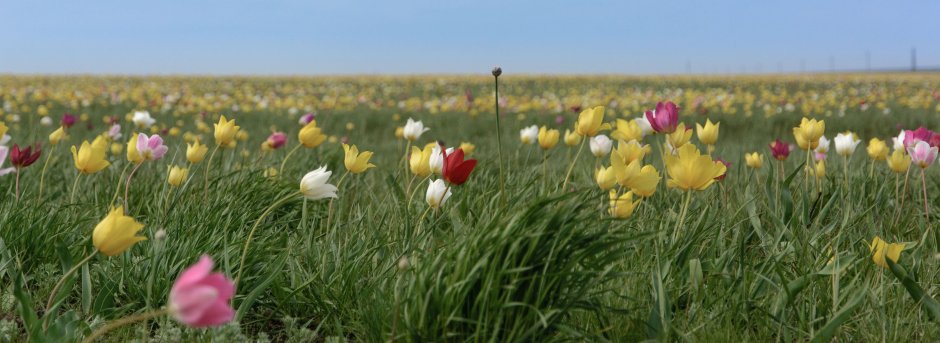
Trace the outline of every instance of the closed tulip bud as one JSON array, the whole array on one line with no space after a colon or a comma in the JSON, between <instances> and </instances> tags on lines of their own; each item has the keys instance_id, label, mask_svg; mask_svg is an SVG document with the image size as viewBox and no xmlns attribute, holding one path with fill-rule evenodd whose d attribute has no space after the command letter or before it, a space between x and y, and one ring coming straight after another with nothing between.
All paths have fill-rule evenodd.
<instances>
[{"instance_id":1,"label":"closed tulip bud","mask_svg":"<svg viewBox=\"0 0 940 343\"><path fill-rule=\"evenodd\" d=\"M598 185L601 190L608 190L617 184L617 176L613 166L604 168L603 166L595 171L595 179Z\"/></svg>"},{"instance_id":2,"label":"closed tulip bud","mask_svg":"<svg viewBox=\"0 0 940 343\"><path fill-rule=\"evenodd\" d=\"M566 129L564 138L566 146L576 146L581 143L582 136L575 132Z\"/></svg>"},{"instance_id":3,"label":"closed tulip bud","mask_svg":"<svg viewBox=\"0 0 940 343\"><path fill-rule=\"evenodd\" d=\"M498 77L502 74L502 70L501 68L497 66L492 69L492 74L494 77Z\"/></svg>"},{"instance_id":4,"label":"closed tulip bud","mask_svg":"<svg viewBox=\"0 0 940 343\"><path fill-rule=\"evenodd\" d=\"M83 141L80 149L78 149L73 145L71 150L75 166L78 170L80 172L87 175L95 173L108 167L110 164L106 159L106 146L95 145L91 144L87 141Z\"/></svg>"},{"instance_id":5,"label":"closed tulip bud","mask_svg":"<svg viewBox=\"0 0 940 343\"><path fill-rule=\"evenodd\" d=\"M612 147L612 142L607 136L603 135L597 135L590 139L589 144L590 150L594 156L600 158L608 155Z\"/></svg>"},{"instance_id":6,"label":"closed tulip bud","mask_svg":"<svg viewBox=\"0 0 940 343\"><path fill-rule=\"evenodd\" d=\"M544 150L548 150L554 147L558 143L560 134L559 130L552 129L542 126L539 130L537 139L540 147Z\"/></svg>"},{"instance_id":7,"label":"closed tulip bud","mask_svg":"<svg viewBox=\"0 0 940 343\"><path fill-rule=\"evenodd\" d=\"M719 131L720 123L713 123L707 118L704 127L700 124L696 124L696 133L698 138L701 143L709 146L713 145L717 142Z\"/></svg>"},{"instance_id":8,"label":"closed tulip bud","mask_svg":"<svg viewBox=\"0 0 940 343\"><path fill-rule=\"evenodd\" d=\"M114 142L116 143L110 143L110 151L112 155L118 155L122 153L124 148L122 144Z\"/></svg>"},{"instance_id":9,"label":"closed tulip bud","mask_svg":"<svg viewBox=\"0 0 940 343\"><path fill-rule=\"evenodd\" d=\"M434 146L425 146L423 150L412 145L409 160L410 171L417 177L426 177L431 174L430 163L429 165L431 155L434 150Z\"/></svg>"},{"instance_id":10,"label":"closed tulip bud","mask_svg":"<svg viewBox=\"0 0 940 343\"><path fill-rule=\"evenodd\" d=\"M269 167L264 170L263 175L264 177L271 178L276 178L279 173L278 169L274 167Z\"/></svg>"},{"instance_id":11,"label":"closed tulip bud","mask_svg":"<svg viewBox=\"0 0 940 343\"><path fill-rule=\"evenodd\" d=\"M344 164L347 170L352 173L355 174L361 173L371 168L375 168L375 164L369 163L369 161L373 154L371 151L364 151L361 154L355 144L351 146L343 143L343 148L345 153Z\"/></svg>"},{"instance_id":12,"label":"closed tulip bud","mask_svg":"<svg viewBox=\"0 0 940 343\"><path fill-rule=\"evenodd\" d=\"M469 142L462 142L459 146L460 149L463 150L466 155L468 155L472 154L475 150L476 146L473 144Z\"/></svg>"},{"instance_id":13,"label":"closed tulip bud","mask_svg":"<svg viewBox=\"0 0 940 343\"><path fill-rule=\"evenodd\" d=\"M93 243L98 251L107 256L113 256L122 253L139 241L146 240L146 237L137 235L142 229L144 225L138 222L131 217L124 214L123 207L116 207L94 228L93 235Z\"/></svg>"},{"instance_id":14,"label":"closed tulip bud","mask_svg":"<svg viewBox=\"0 0 940 343\"><path fill-rule=\"evenodd\" d=\"M199 163L204 160L205 156L208 151L208 147L201 144L197 138L192 144L187 144L186 158L190 163L195 164Z\"/></svg>"},{"instance_id":15,"label":"closed tulip bud","mask_svg":"<svg viewBox=\"0 0 940 343\"><path fill-rule=\"evenodd\" d=\"M877 236L873 238L872 242L869 246L870 251L872 254L872 260L875 264L884 268L889 268L886 258L895 263L899 260L901 253L905 249L905 244L893 243L888 243Z\"/></svg>"},{"instance_id":16,"label":"closed tulip bud","mask_svg":"<svg viewBox=\"0 0 940 343\"><path fill-rule=\"evenodd\" d=\"M850 132L843 132L845 133L840 133L834 138L834 142L835 148L837 153L842 156L847 157L853 154L857 147L860 142L858 138L854 133Z\"/></svg>"},{"instance_id":17,"label":"closed tulip bud","mask_svg":"<svg viewBox=\"0 0 940 343\"><path fill-rule=\"evenodd\" d=\"M818 139L816 148L813 150L817 153L827 154L829 151L831 143L829 139L824 135Z\"/></svg>"},{"instance_id":18,"label":"closed tulip bud","mask_svg":"<svg viewBox=\"0 0 940 343\"><path fill-rule=\"evenodd\" d=\"M779 161L783 161L787 159L789 155L790 151L790 146L778 139L769 144L773 157Z\"/></svg>"},{"instance_id":19,"label":"closed tulip bud","mask_svg":"<svg viewBox=\"0 0 940 343\"><path fill-rule=\"evenodd\" d=\"M533 125L520 130L520 139L523 144L533 144L538 141L539 131L539 126Z\"/></svg>"},{"instance_id":20,"label":"closed tulip bud","mask_svg":"<svg viewBox=\"0 0 940 343\"><path fill-rule=\"evenodd\" d=\"M314 148L318 146L324 142L327 138L327 137L317 125L316 121L311 121L302 128L298 134L298 138L302 145L307 148Z\"/></svg>"},{"instance_id":21,"label":"closed tulip bud","mask_svg":"<svg viewBox=\"0 0 940 343\"><path fill-rule=\"evenodd\" d=\"M333 172L326 170L325 165L313 171L309 172L301 179L300 186L300 191L305 198L309 200L318 200L326 198L337 198L337 187L327 182L332 173Z\"/></svg>"},{"instance_id":22,"label":"closed tulip bud","mask_svg":"<svg viewBox=\"0 0 940 343\"><path fill-rule=\"evenodd\" d=\"M756 152L752 152L754 153L745 154L746 165L751 168L756 169L760 169L763 164L763 156Z\"/></svg>"},{"instance_id":23,"label":"closed tulip bud","mask_svg":"<svg viewBox=\"0 0 940 343\"><path fill-rule=\"evenodd\" d=\"M214 124L214 135L217 146L228 147L232 145L241 127L235 125L235 119L229 120L223 115L219 118L219 122Z\"/></svg>"},{"instance_id":24,"label":"closed tulip bud","mask_svg":"<svg viewBox=\"0 0 940 343\"><path fill-rule=\"evenodd\" d=\"M635 208L640 200L633 201L633 192L627 192L622 195L618 196L616 190L610 190L609 195L609 207L608 212L615 218L623 219L628 218L632 215Z\"/></svg>"},{"instance_id":25,"label":"closed tulip bud","mask_svg":"<svg viewBox=\"0 0 940 343\"><path fill-rule=\"evenodd\" d=\"M167 182L171 185L175 187L179 187L186 179L188 175L188 168L183 168L176 166L172 166L169 170Z\"/></svg>"},{"instance_id":26,"label":"closed tulip bud","mask_svg":"<svg viewBox=\"0 0 940 343\"><path fill-rule=\"evenodd\" d=\"M417 140L423 133L429 131L430 129L425 127L421 121L414 121L413 119L409 118L404 128L403 137L409 141L413 142Z\"/></svg>"},{"instance_id":27,"label":"closed tulip bud","mask_svg":"<svg viewBox=\"0 0 940 343\"><path fill-rule=\"evenodd\" d=\"M817 179L824 179L826 175L826 165L825 160L820 160L815 162L815 168L813 168L813 173Z\"/></svg>"},{"instance_id":28,"label":"closed tulip bud","mask_svg":"<svg viewBox=\"0 0 940 343\"><path fill-rule=\"evenodd\" d=\"M875 161L882 161L886 160L889 152L886 142L881 140L877 138L872 138L869 142L867 149L868 154L871 159Z\"/></svg>"},{"instance_id":29,"label":"closed tulip bud","mask_svg":"<svg viewBox=\"0 0 940 343\"><path fill-rule=\"evenodd\" d=\"M432 208L436 209L442 207L452 194L444 180L438 179L439 180L429 181L429 185L426 194L426 203Z\"/></svg>"},{"instance_id":30,"label":"closed tulip bud","mask_svg":"<svg viewBox=\"0 0 940 343\"><path fill-rule=\"evenodd\" d=\"M441 147L436 143L431 143L427 145L432 147L432 152L429 158L429 167L432 173L439 175L441 175L443 170L444 162L444 154L442 154ZM450 154L454 151L453 148L447 148L445 151L446 154Z\"/></svg>"},{"instance_id":31,"label":"closed tulip bud","mask_svg":"<svg viewBox=\"0 0 940 343\"><path fill-rule=\"evenodd\" d=\"M68 136L64 128L65 127L59 127L58 129L54 131L49 135L49 139L50 143L52 146L56 146L59 142L68 138ZM1 137L3 135L1 134L0 134Z\"/></svg>"},{"instance_id":32,"label":"closed tulip bud","mask_svg":"<svg viewBox=\"0 0 940 343\"><path fill-rule=\"evenodd\" d=\"M605 106L597 106L595 107L586 109L581 112L575 125L575 131L580 135L586 137L593 137L603 130L610 130L610 124L604 122Z\"/></svg>"}]
</instances>

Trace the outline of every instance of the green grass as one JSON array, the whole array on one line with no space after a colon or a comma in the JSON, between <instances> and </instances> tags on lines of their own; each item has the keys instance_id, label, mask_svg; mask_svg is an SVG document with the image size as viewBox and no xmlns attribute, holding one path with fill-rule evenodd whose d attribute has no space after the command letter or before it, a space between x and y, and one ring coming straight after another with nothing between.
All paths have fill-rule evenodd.
<instances>
[{"instance_id":1,"label":"green grass","mask_svg":"<svg viewBox=\"0 0 940 343\"><path fill-rule=\"evenodd\" d=\"M926 296L937 298L940 281L936 241L926 231L918 170L913 170L903 207L894 197L895 176L881 163L871 178L863 143L849 162L848 188L844 187L842 159L832 150L820 192L803 193L803 174L796 172L806 156L796 151L783 165L790 182L782 181L779 205L774 199L774 171L777 166L765 145L776 137L792 142L791 130L803 113L747 117L710 110L707 117L722 122L716 155L732 161L726 180L694 195L678 239L674 233L683 194L663 185L626 221L607 216L607 195L593 184L594 157L584 152L569 184L577 190L563 195L558 189L575 150L561 144L547 154L544 176L540 149L519 144L518 129L533 124L569 128L574 117L568 113L564 125L554 125L555 115L531 111L520 122L511 111L502 124L507 189L499 190L494 117L484 107L476 117L465 113L411 114L431 128L418 143L441 139L453 146L464 140L475 143L479 166L442 209L423 216L426 181L414 180L418 193L409 205L407 187L412 177L400 163L405 145L393 137L394 127L404 124L391 118L396 109L357 107L321 112L318 121L325 131L375 153L375 169L345 178L332 209L332 225L326 227L330 201L293 200L276 209L258 225L234 303L239 321L225 327L205 330L186 328L166 317L110 333L106 341L446 341L828 341L931 341L940 336L940 327L908 289L919 287ZM234 114L251 138L212 160L208 201L202 191L205 162L192 167L187 185L167 192L166 164L185 164L185 145L179 137L167 139L170 151L164 160L146 163L133 179L128 206L150 239L115 257L96 256L61 291L61 305L50 315L43 307L53 285L71 265L91 251L90 233L109 208L127 162L123 154L110 157L113 165L100 173L81 177L74 202L68 198L76 173L66 148L102 131L100 116L125 113L137 106L130 100L87 110L98 127L92 132L77 125L69 142L42 154L53 153L42 200L37 197L39 175L44 158L22 172L23 199L14 200L12 174L0 179L0 342L44 337L34 322L47 316L56 322L48 340L79 339L106 321L164 306L175 277L204 253L215 257L218 269L234 277L248 232L262 212L276 200L297 190L301 175L324 164L332 171L334 185L343 173L341 146L335 142L297 152L277 179L263 177L264 169L277 166L296 141L297 117L270 110ZM895 125L937 127L940 121L934 112L899 105L900 93L887 100L894 109L891 116L851 110L843 117L825 115L827 137L851 129L862 138L897 136ZM512 97L580 89L617 90L631 80L563 78L510 80L500 88ZM903 282L889 270L873 265L867 245L875 235L908 244L898 263L909 277ZM455 80L435 90L433 81L375 79L401 93L426 94L473 88L484 99L485 82ZM678 87L703 90L730 89L737 80L642 80L639 86L659 93ZM781 87L824 92L835 80L776 81L770 79L741 81L748 89ZM288 133L288 147L263 156L257 148L273 126ZM47 136L51 128L28 126L26 119L19 129L10 129L15 142L24 143ZM752 150L765 154L765 168L753 172L744 168L743 154ZM928 195L932 210L937 210L938 170L927 169ZM376 89L365 80L338 80L335 89ZM879 80L842 83L847 88L892 87L894 82ZM656 147L663 137L651 136L645 140L655 148L645 161L663 170ZM201 78L194 86L225 92L222 83ZM184 131L194 130L193 113L181 113ZM704 122L704 115L682 112L685 123ZM278 84L276 80L240 81L262 88ZM172 126L173 117L153 111L158 121ZM121 89L141 86L135 79L124 84L105 82ZM55 101L51 113L63 112L70 104ZM829 263L833 246L839 255L838 269ZM906 90L939 85L935 79L923 86L905 84ZM157 230L165 230L166 239L155 239ZM936 215L929 230L939 231ZM72 82L97 84L97 78Z\"/></svg>"}]
</instances>

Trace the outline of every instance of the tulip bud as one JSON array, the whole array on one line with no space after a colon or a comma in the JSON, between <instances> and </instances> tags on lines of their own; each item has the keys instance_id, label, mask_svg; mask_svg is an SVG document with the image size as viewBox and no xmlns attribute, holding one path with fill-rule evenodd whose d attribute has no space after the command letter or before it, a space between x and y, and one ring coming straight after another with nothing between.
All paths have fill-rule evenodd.
<instances>
[{"instance_id":1,"label":"tulip bud","mask_svg":"<svg viewBox=\"0 0 940 343\"><path fill-rule=\"evenodd\" d=\"M167 234L165 230L166 229L160 229L155 233L154 238L159 241L159 240L163 240L166 238Z\"/></svg>"},{"instance_id":2,"label":"tulip bud","mask_svg":"<svg viewBox=\"0 0 940 343\"><path fill-rule=\"evenodd\" d=\"M501 68L497 66L492 69L492 74L493 76L498 78L502 74L502 70Z\"/></svg>"},{"instance_id":3,"label":"tulip bud","mask_svg":"<svg viewBox=\"0 0 940 343\"><path fill-rule=\"evenodd\" d=\"M403 256L399 259L398 264L398 268L403 271L408 269L410 266L410 262L408 257L407 256Z\"/></svg>"}]
</instances>

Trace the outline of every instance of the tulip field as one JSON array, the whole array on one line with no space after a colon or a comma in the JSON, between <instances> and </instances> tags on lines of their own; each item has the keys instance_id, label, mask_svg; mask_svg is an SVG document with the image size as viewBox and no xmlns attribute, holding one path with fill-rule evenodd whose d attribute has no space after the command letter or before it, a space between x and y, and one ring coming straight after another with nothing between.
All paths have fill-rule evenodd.
<instances>
[{"instance_id":1,"label":"tulip field","mask_svg":"<svg viewBox=\"0 0 940 343\"><path fill-rule=\"evenodd\" d=\"M456 76L265 77L184 77L0 76L0 342L394 342L703 341L731 342L810 341L871 342L940 340L940 172L940 73L736 76L517 76L494 69L492 74Z\"/></svg>"}]
</instances>

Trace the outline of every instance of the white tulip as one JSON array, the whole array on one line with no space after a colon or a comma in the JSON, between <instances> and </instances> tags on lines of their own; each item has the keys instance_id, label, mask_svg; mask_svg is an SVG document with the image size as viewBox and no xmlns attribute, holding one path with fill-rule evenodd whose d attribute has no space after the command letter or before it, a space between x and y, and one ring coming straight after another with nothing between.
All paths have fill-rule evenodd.
<instances>
[{"instance_id":1,"label":"white tulip","mask_svg":"<svg viewBox=\"0 0 940 343\"><path fill-rule=\"evenodd\" d=\"M905 135L905 131L901 130L898 136L893 138L892 137L893 145L893 149L896 150L902 149L902 150L906 148L904 144Z\"/></svg>"},{"instance_id":2,"label":"white tulip","mask_svg":"<svg viewBox=\"0 0 940 343\"><path fill-rule=\"evenodd\" d=\"M520 138L523 144L534 144L538 139L539 128L535 125L533 125L520 130Z\"/></svg>"},{"instance_id":3,"label":"white tulip","mask_svg":"<svg viewBox=\"0 0 940 343\"><path fill-rule=\"evenodd\" d=\"M818 146L815 150L815 152L825 154L829 152L830 144L830 140L824 135L819 138L819 142Z\"/></svg>"},{"instance_id":4,"label":"white tulip","mask_svg":"<svg viewBox=\"0 0 940 343\"><path fill-rule=\"evenodd\" d=\"M43 116L40 120L40 124L43 126L49 126L53 125L53 119L47 116Z\"/></svg>"},{"instance_id":5,"label":"white tulip","mask_svg":"<svg viewBox=\"0 0 940 343\"><path fill-rule=\"evenodd\" d=\"M403 137L410 141L414 141L418 139L423 133L429 131L430 129L425 127L421 121L414 121L413 119L409 118L403 130Z\"/></svg>"},{"instance_id":6,"label":"white tulip","mask_svg":"<svg viewBox=\"0 0 940 343\"><path fill-rule=\"evenodd\" d=\"M835 148L838 154L845 156L849 156L854 153L860 141L855 135L856 134L849 132L844 133L839 133L834 139Z\"/></svg>"},{"instance_id":7,"label":"white tulip","mask_svg":"<svg viewBox=\"0 0 940 343\"><path fill-rule=\"evenodd\" d=\"M311 200L318 200L326 198L337 198L337 187L327 182L332 173L323 166L308 173L301 179L300 186L301 192L306 199Z\"/></svg>"},{"instance_id":8,"label":"white tulip","mask_svg":"<svg viewBox=\"0 0 940 343\"><path fill-rule=\"evenodd\" d=\"M441 174L444 162L444 157L442 153L439 144L432 149L431 157L430 155L429 160L429 166L432 173L439 175ZM449 155L455 150L452 148L447 148L445 153Z\"/></svg>"},{"instance_id":9,"label":"white tulip","mask_svg":"<svg viewBox=\"0 0 940 343\"><path fill-rule=\"evenodd\" d=\"M439 179L433 181L429 181L429 185L426 194L426 201L431 208L440 208L448 200L452 193L449 188L443 180Z\"/></svg>"},{"instance_id":10,"label":"white tulip","mask_svg":"<svg viewBox=\"0 0 940 343\"><path fill-rule=\"evenodd\" d=\"M598 135L590 139L589 143L591 152L595 156L599 158L608 155L611 149L613 144L612 140L605 135Z\"/></svg>"},{"instance_id":11,"label":"white tulip","mask_svg":"<svg viewBox=\"0 0 940 343\"><path fill-rule=\"evenodd\" d=\"M135 111L133 115L132 120L138 127L147 128L151 127L155 123L155 119L151 117L148 111Z\"/></svg>"},{"instance_id":12,"label":"white tulip","mask_svg":"<svg viewBox=\"0 0 940 343\"><path fill-rule=\"evenodd\" d=\"M645 115L634 119L634 120L642 130L642 134L644 137L652 133L653 133L653 129L647 118L646 119Z\"/></svg>"}]
</instances>

